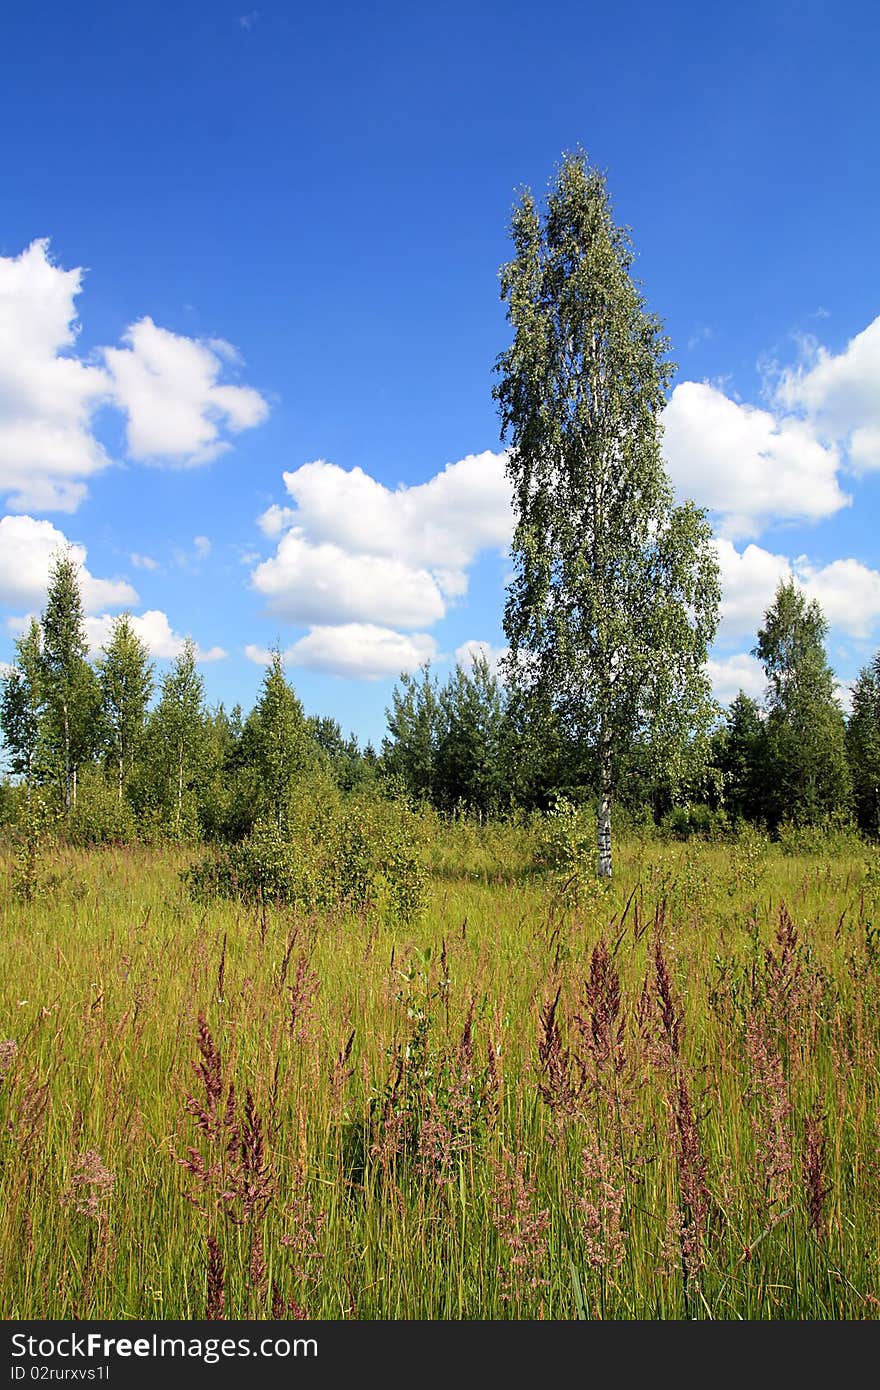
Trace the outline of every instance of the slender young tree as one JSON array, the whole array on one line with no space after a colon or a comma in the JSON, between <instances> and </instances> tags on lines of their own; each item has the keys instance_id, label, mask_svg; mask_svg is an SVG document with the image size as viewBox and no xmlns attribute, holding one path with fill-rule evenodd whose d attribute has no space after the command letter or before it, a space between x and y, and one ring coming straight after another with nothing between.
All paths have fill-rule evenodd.
<instances>
[{"instance_id":1,"label":"slender young tree","mask_svg":"<svg viewBox=\"0 0 880 1390\"><path fill-rule=\"evenodd\" d=\"M437 759L441 721L440 698L437 680L431 674L429 662L420 667L419 677L405 672L401 673L399 685L395 684L392 693L392 706L386 709L386 718L390 737L383 739L383 762L388 772L401 778L408 791L416 798L432 800L436 797Z\"/></svg>"},{"instance_id":2,"label":"slender young tree","mask_svg":"<svg viewBox=\"0 0 880 1390\"><path fill-rule=\"evenodd\" d=\"M136 635L128 612L115 618L109 640L98 663L98 678L101 695L105 734L109 751L116 769L118 800L122 801L125 782L143 740L148 705L153 691L153 669L146 644Z\"/></svg>"},{"instance_id":3,"label":"slender young tree","mask_svg":"<svg viewBox=\"0 0 880 1390\"><path fill-rule=\"evenodd\" d=\"M272 650L263 681L260 697L252 715L253 744L262 784L271 804L273 816L279 831L283 830L294 782L305 766L310 742L303 706L286 680L281 650L277 647Z\"/></svg>"},{"instance_id":4,"label":"slender young tree","mask_svg":"<svg viewBox=\"0 0 880 1390\"><path fill-rule=\"evenodd\" d=\"M59 770L65 811L68 816L76 800L77 772L82 763L93 756L100 738L100 697L94 672L87 660L88 647L77 565L71 551L57 556L51 568L46 606L42 622L42 694L46 720L46 742Z\"/></svg>"},{"instance_id":5,"label":"slender young tree","mask_svg":"<svg viewBox=\"0 0 880 1390\"><path fill-rule=\"evenodd\" d=\"M25 784L27 804L30 808L31 791L35 778L41 723L42 696L41 691L42 659L40 624L32 618L27 631L16 643L16 661L8 674L4 676L0 690L0 724L9 752L11 771L22 778Z\"/></svg>"},{"instance_id":6,"label":"slender young tree","mask_svg":"<svg viewBox=\"0 0 880 1390\"><path fill-rule=\"evenodd\" d=\"M441 803L449 810L461 803L473 810L485 815L504 801L504 760L502 754L505 709L502 688L483 653L479 653L468 671L459 664L440 692L441 729L437 753L437 782Z\"/></svg>"},{"instance_id":7,"label":"slender young tree","mask_svg":"<svg viewBox=\"0 0 880 1390\"><path fill-rule=\"evenodd\" d=\"M717 627L720 591L717 561L706 517L690 502L676 508L661 454L660 415L673 369L659 319L651 313L630 273L634 257L628 232L614 223L604 178L580 152L563 158L542 216L528 190L514 211L511 230L515 256L501 271L501 289L514 339L496 363L502 439L509 442L507 467L514 498L513 580L508 592L504 624L510 647L507 681L548 701L574 738L591 742L598 759L598 873L611 875L611 807L621 755L637 737L647 744L667 776L683 779L706 754L713 709L704 661Z\"/></svg>"},{"instance_id":8,"label":"slender young tree","mask_svg":"<svg viewBox=\"0 0 880 1390\"><path fill-rule=\"evenodd\" d=\"M752 652L763 662L768 682L766 700L767 767L764 783L768 821L775 827L785 820L813 825L836 813L848 813L851 802L851 783L846 755L844 717L835 693L834 676L827 660L824 643L829 627L818 602L809 600L793 580L781 582Z\"/></svg>"},{"instance_id":9,"label":"slender young tree","mask_svg":"<svg viewBox=\"0 0 880 1390\"><path fill-rule=\"evenodd\" d=\"M205 732L204 684L196 666L196 654L194 642L188 636L180 653L162 682L160 700L150 724L165 754L166 782L170 795L174 832L178 839L182 837L184 795L197 771L202 757Z\"/></svg>"}]
</instances>

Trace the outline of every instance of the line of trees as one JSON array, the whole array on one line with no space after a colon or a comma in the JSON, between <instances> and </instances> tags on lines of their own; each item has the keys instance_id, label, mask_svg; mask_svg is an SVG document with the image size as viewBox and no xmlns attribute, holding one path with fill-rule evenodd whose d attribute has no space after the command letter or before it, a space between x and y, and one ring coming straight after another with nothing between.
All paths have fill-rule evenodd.
<instances>
[{"instance_id":1,"label":"line of trees","mask_svg":"<svg viewBox=\"0 0 880 1390\"><path fill-rule=\"evenodd\" d=\"M84 838L241 839L261 817L283 830L297 795L315 795L323 776L343 791L402 792L445 813L464 811L481 817L549 807L560 794L574 800L602 800L604 751L597 739L573 733L558 711L502 681L482 655L441 682L428 666L398 679L387 712L388 731L380 755L343 736L336 720L308 715L286 677L279 650L271 654L253 710L208 708L193 644L188 640L157 686L153 664L127 613L117 618L102 652L90 663L76 564L68 553L54 562L44 612L17 641L15 663L2 682L0 713L7 763L26 807L35 791L50 795L59 813ZM786 823L812 826L853 819L870 836L880 835L880 652L854 684L850 717L844 718L825 648L827 624L819 606L790 581L781 583L753 647L766 672L767 692L760 703L741 691L711 732L702 761L687 781L665 775L648 738L632 738L618 753L617 796L625 815L641 822L683 818L683 807L698 808L719 823L753 822L775 832Z\"/></svg>"},{"instance_id":2,"label":"line of trees","mask_svg":"<svg viewBox=\"0 0 880 1390\"><path fill-rule=\"evenodd\" d=\"M854 821L868 835L880 834L880 652L853 685L851 716L845 717L825 648L827 624L817 601L810 601L793 580L781 583L759 631L753 653L763 665L768 685L761 702L740 691L725 713L719 710L701 759L684 779L667 774L648 738L634 737L618 751L617 796L626 819L659 823L667 819L682 826L719 825L747 821L777 833L782 825L817 826ZM573 738L558 714L507 691L481 660L470 675L458 669L443 688L425 667L418 677L404 676L394 693L383 762L403 778L412 793L447 811L462 803L483 813L511 806L546 807L556 795L602 802L604 751L597 740Z\"/></svg>"},{"instance_id":3,"label":"line of trees","mask_svg":"<svg viewBox=\"0 0 880 1390\"><path fill-rule=\"evenodd\" d=\"M344 791L375 779L378 760L370 747L362 751L354 737L345 740L335 720L309 718L285 677L280 651L271 654L256 705L245 719L240 708L208 707L194 645L189 638L157 686L154 666L127 613L118 617L96 661L90 662L77 565L67 552L52 565L45 609L16 643L15 661L0 688L0 720L8 765L27 809L36 793L49 797L74 833L93 839L164 835L174 839L239 839L262 817L283 828L297 790L310 775L329 777Z\"/></svg>"}]
</instances>

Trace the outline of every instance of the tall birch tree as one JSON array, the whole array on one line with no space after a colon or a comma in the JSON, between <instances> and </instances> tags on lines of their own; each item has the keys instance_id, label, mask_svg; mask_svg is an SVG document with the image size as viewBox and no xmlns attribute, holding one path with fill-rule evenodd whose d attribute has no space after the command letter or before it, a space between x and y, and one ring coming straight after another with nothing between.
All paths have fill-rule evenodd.
<instances>
[{"instance_id":1,"label":"tall birch tree","mask_svg":"<svg viewBox=\"0 0 880 1390\"><path fill-rule=\"evenodd\" d=\"M555 176L543 215L527 190L514 210L511 228L514 256L501 270L501 290L514 340L495 363L500 379L495 387L514 503L513 576L503 621L510 648L506 674L512 685L548 701L574 737L589 740L596 751L599 795L597 823L598 873L611 876L611 808L621 756L639 738L668 777L683 779L706 754L713 707L705 667L706 651L716 632L720 594L718 567L706 516L689 501L676 508L661 452L661 414L674 367L668 357L669 343L630 272L635 258L628 230L614 224L604 177L578 153L565 156Z\"/></svg>"}]
</instances>

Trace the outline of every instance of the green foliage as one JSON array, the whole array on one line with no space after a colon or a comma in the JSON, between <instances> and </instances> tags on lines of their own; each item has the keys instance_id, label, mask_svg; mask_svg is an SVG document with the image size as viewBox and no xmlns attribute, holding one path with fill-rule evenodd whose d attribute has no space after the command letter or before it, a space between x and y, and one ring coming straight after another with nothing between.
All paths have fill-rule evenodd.
<instances>
[{"instance_id":1,"label":"green foliage","mask_svg":"<svg viewBox=\"0 0 880 1390\"><path fill-rule=\"evenodd\" d=\"M343 792L365 791L369 789L376 789L379 778L378 760L372 746L368 744L364 750L360 750L357 737L352 733L347 740L343 737L339 722L329 717L309 716L306 721L309 737L317 750L320 758L326 759L329 770L339 790Z\"/></svg>"},{"instance_id":2,"label":"green foliage","mask_svg":"<svg viewBox=\"0 0 880 1390\"><path fill-rule=\"evenodd\" d=\"M855 810L861 829L874 836L880 835L880 652L870 664L862 669L852 690L852 710L847 726L846 747L852 779Z\"/></svg>"},{"instance_id":3,"label":"green foliage","mask_svg":"<svg viewBox=\"0 0 880 1390\"><path fill-rule=\"evenodd\" d=\"M596 839L595 809L589 804L577 805L563 796L558 796L541 822L539 862L549 873L557 901L582 909L603 899L607 884L595 876Z\"/></svg>"},{"instance_id":4,"label":"green foliage","mask_svg":"<svg viewBox=\"0 0 880 1390\"><path fill-rule=\"evenodd\" d=\"M280 831L274 819L258 821L249 837L240 843L209 853L184 873L184 879L196 898L237 897L245 900L294 906L307 913L336 910L357 914L379 909L389 919L405 925L414 922L424 909L427 884L417 815L401 803L356 799L343 803L326 784L316 796L314 782L309 796L301 795L289 826Z\"/></svg>"},{"instance_id":5,"label":"green foliage","mask_svg":"<svg viewBox=\"0 0 880 1390\"><path fill-rule=\"evenodd\" d=\"M94 755L101 742L101 698L95 674L87 660L88 647L77 565L69 550L55 559L51 569L42 626L41 674L40 691L44 714L45 746L63 796L65 811L68 816L75 800L78 769Z\"/></svg>"},{"instance_id":6,"label":"green foliage","mask_svg":"<svg viewBox=\"0 0 880 1390\"><path fill-rule=\"evenodd\" d=\"M828 625L816 600L809 601L792 580L780 583L772 607L767 611L754 652L766 669L768 685L762 809L772 829L788 821L803 825L820 825L830 817L849 814L851 799L851 782L846 755L844 718L835 695L833 674L827 662L824 644Z\"/></svg>"},{"instance_id":7,"label":"green foliage","mask_svg":"<svg viewBox=\"0 0 880 1390\"><path fill-rule=\"evenodd\" d=\"M386 712L389 734L383 745L383 760L387 774L399 780L416 800L434 801L436 794L437 760L440 737L441 705L438 683L426 662L417 677L404 672L392 693L392 705Z\"/></svg>"},{"instance_id":8,"label":"green foliage","mask_svg":"<svg viewBox=\"0 0 880 1390\"><path fill-rule=\"evenodd\" d=\"M360 1143L357 1166L365 1177L368 1167L392 1169L398 1179L404 1177L439 1188L465 1180L464 1166L480 1159L498 1117L497 1077L491 1055L484 1058L477 1055L474 1000L470 1005L456 1041L449 1037L449 998L451 981L445 943L438 961L430 946L414 952L400 973L401 981L395 1000L404 1017L402 1042L386 1050L389 1072L385 1085L370 1095L367 1143Z\"/></svg>"},{"instance_id":9,"label":"green foliage","mask_svg":"<svg viewBox=\"0 0 880 1390\"><path fill-rule=\"evenodd\" d=\"M42 707L42 637L40 625L32 618L27 633L16 641L16 662L0 683L0 725L7 746L11 773L22 778L29 789L33 783L37 773Z\"/></svg>"},{"instance_id":10,"label":"green foliage","mask_svg":"<svg viewBox=\"0 0 880 1390\"><path fill-rule=\"evenodd\" d=\"M152 752L150 763L153 798L161 807L170 833L181 842L197 837L199 829L196 787L205 772L207 745L207 712L205 708L203 680L196 669L195 644L187 637L181 652L162 682L160 699L148 722L148 742Z\"/></svg>"},{"instance_id":11,"label":"green foliage","mask_svg":"<svg viewBox=\"0 0 880 1390\"><path fill-rule=\"evenodd\" d=\"M461 805L484 816L496 812L506 799L504 756L505 704L502 690L483 652L474 657L469 671L458 664L440 694L440 731L437 750L437 804L446 809Z\"/></svg>"},{"instance_id":12,"label":"green foliage","mask_svg":"<svg viewBox=\"0 0 880 1390\"><path fill-rule=\"evenodd\" d=\"M722 838L729 833L730 823L724 808L713 808L704 804L687 804L674 807L663 817L660 827L661 831L678 840L688 840L694 837L711 840Z\"/></svg>"},{"instance_id":13,"label":"green foliage","mask_svg":"<svg viewBox=\"0 0 880 1390\"><path fill-rule=\"evenodd\" d=\"M759 705L741 690L729 706L723 726L713 740L713 764L721 773L723 803L732 819L756 821L762 818L767 770L767 734Z\"/></svg>"},{"instance_id":14,"label":"green foliage","mask_svg":"<svg viewBox=\"0 0 880 1390\"><path fill-rule=\"evenodd\" d=\"M146 645L136 636L129 614L125 613L114 619L109 641L104 647L97 668L103 715L103 724L108 758L116 772L117 800L122 803L125 783L143 743L147 711L153 688L153 669Z\"/></svg>"},{"instance_id":15,"label":"green foliage","mask_svg":"<svg viewBox=\"0 0 880 1390\"><path fill-rule=\"evenodd\" d=\"M14 862L11 880L13 895L30 903L41 895L44 885L41 875L44 854L52 836L57 822L57 812L48 793L36 789L26 802L18 820Z\"/></svg>"},{"instance_id":16,"label":"green foliage","mask_svg":"<svg viewBox=\"0 0 880 1390\"><path fill-rule=\"evenodd\" d=\"M78 783L76 803L71 810L65 833L71 843L79 846L135 843L139 837L138 823L131 805L126 798L120 800L115 778L108 777L100 768L87 768L81 773Z\"/></svg>"},{"instance_id":17,"label":"green foliage","mask_svg":"<svg viewBox=\"0 0 880 1390\"><path fill-rule=\"evenodd\" d=\"M856 827L845 815L828 815L821 822L784 821L777 828L776 837L780 850L785 854L795 856L821 856L849 854L859 854L863 846Z\"/></svg>"},{"instance_id":18,"label":"green foliage","mask_svg":"<svg viewBox=\"0 0 880 1390\"><path fill-rule=\"evenodd\" d=\"M279 831L283 830L290 811L290 803L296 781L309 762L311 745L302 705L286 680L280 650L276 648L272 653L264 678L258 703L247 722L243 737L249 749L258 774L263 797Z\"/></svg>"}]
</instances>

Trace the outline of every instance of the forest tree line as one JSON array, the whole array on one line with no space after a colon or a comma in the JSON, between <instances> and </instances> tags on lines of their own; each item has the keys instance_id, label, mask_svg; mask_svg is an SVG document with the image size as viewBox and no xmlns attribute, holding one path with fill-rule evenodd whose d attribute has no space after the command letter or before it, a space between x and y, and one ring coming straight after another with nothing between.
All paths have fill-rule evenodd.
<instances>
[{"instance_id":1,"label":"forest tree line","mask_svg":"<svg viewBox=\"0 0 880 1390\"><path fill-rule=\"evenodd\" d=\"M76 563L68 553L54 562L44 611L17 641L15 663L3 678L0 711L8 771L0 811L8 824L38 800L84 841L151 839L238 841L263 819L283 830L297 796L319 796L322 779L347 794L400 795L448 814L463 812L485 817L549 808L560 795L579 803L596 797L598 777L596 750L578 741L557 714L502 680L480 655L469 670L458 665L443 684L428 666L398 679L387 711L388 729L380 753L343 734L335 719L308 716L285 674L281 652L272 652L254 709L209 707L190 639L160 681L127 613L118 617L97 659L90 660ZM628 822L665 824L682 833L750 822L774 833L783 825L819 826L853 821L871 837L880 832L880 653L863 669L853 687L851 713L845 718L825 650L827 624L820 608L791 581L781 583L753 648L764 667L768 687L761 703L741 691L710 733L699 774L677 785L656 767L649 738L633 740L619 768L615 802Z\"/></svg>"}]
</instances>

